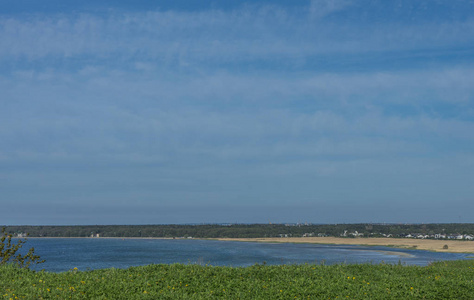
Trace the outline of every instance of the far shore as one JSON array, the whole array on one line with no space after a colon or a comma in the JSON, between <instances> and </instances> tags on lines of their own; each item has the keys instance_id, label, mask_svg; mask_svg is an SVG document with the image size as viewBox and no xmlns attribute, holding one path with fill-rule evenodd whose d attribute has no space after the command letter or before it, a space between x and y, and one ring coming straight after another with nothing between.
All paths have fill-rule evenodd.
<instances>
[{"instance_id":1,"label":"far shore","mask_svg":"<svg viewBox=\"0 0 474 300\"><path fill-rule=\"evenodd\" d=\"M28 237L23 237L21 238L32 239L161 239L165 240L174 239L185 239L187 238L179 237L65 237L43 236L39 237L37 236L33 237L27 236Z\"/></svg>"},{"instance_id":2,"label":"far shore","mask_svg":"<svg viewBox=\"0 0 474 300\"><path fill-rule=\"evenodd\" d=\"M450 240L413 239L405 238L350 238L328 237L290 237L286 238L219 238L214 240L229 241L260 242L277 243L305 243L326 244L349 245L383 246L396 248L409 249L425 250L437 252L468 253L474 253L474 241ZM447 249L445 249L445 245L447 245Z\"/></svg>"}]
</instances>

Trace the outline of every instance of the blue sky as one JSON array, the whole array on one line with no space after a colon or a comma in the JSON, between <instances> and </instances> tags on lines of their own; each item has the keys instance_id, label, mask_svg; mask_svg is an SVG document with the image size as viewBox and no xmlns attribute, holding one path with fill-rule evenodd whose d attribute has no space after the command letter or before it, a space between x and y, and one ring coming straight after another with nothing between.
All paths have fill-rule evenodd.
<instances>
[{"instance_id":1,"label":"blue sky","mask_svg":"<svg viewBox=\"0 0 474 300\"><path fill-rule=\"evenodd\" d=\"M360 222L473 222L474 198L474 1L358 1L340 0L288 1L0 1L0 224L159 224L166 223L277 222L349 223Z\"/></svg>"}]
</instances>

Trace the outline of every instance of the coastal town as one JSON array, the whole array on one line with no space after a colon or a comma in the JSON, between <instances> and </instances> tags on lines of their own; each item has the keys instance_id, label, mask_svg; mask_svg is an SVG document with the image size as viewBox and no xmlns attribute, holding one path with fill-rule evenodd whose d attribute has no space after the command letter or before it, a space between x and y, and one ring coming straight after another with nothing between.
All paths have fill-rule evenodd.
<instances>
[{"instance_id":1,"label":"coastal town","mask_svg":"<svg viewBox=\"0 0 474 300\"><path fill-rule=\"evenodd\" d=\"M395 236L393 234L377 233L372 233L365 237L370 237L403 238L426 239L436 239L459 240L474 240L474 235L466 234L445 234L441 233L431 234L411 233L405 234L399 234ZM347 230L339 236L344 237L364 237L364 234L357 231L349 232ZM315 236L314 233L305 233L302 237L308 237ZM319 238L320 237L325 235L318 234Z\"/></svg>"}]
</instances>

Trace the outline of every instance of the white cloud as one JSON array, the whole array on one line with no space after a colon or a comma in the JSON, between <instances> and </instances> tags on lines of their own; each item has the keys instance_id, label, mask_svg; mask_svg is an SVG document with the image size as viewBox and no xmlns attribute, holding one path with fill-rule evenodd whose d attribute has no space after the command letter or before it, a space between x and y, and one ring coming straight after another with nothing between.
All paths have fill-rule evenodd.
<instances>
[{"instance_id":1,"label":"white cloud","mask_svg":"<svg viewBox=\"0 0 474 300\"><path fill-rule=\"evenodd\" d=\"M141 155L163 159L171 150L180 153L181 149L197 153L205 151L212 157L244 157L255 153L255 157L292 155L310 156L331 154L378 155L384 152L383 143L402 155L417 154L437 142L457 140L467 143L473 139L474 125L468 118L462 119L443 115L443 108L435 108L445 103L463 113L463 107L469 107L474 84L468 84L474 77L471 69L453 69L436 72L425 71L378 74L328 74L291 77L258 75L246 76L224 73L199 77L179 77L169 72L171 79L164 79L168 73L159 74L158 80L149 75L110 71L88 67L77 73L38 72L32 71L19 72L12 78L1 78L0 83L5 99L1 116L0 136L7 144L2 150L19 158L24 151L35 151L51 158L58 153L90 156L121 157ZM398 105L415 109L409 116L398 110ZM415 95L427 95L426 100ZM452 151L456 151L454 146L447 146Z\"/></svg>"},{"instance_id":2,"label":"white cloud","mask_svg":"<svg viewBox=\"0 0 474 300\"><path fill-rule=\"evenodd\" d=\"M423 60L433 53L442 57L461 53L473 40L473 20L468 17L455 22L426 20L404 23L393 18L376 26L368 20L356 25L339 18L346 13L358 18L359 3L341 1L313 1L310 8L289 10L278 6L246 6L233 10L204 10L197 12L162 11L64 15L36 15L0 18L0 162L5 168L0 173L2 189L15 199L46 197L60 203L62 198L88 201L141 199L145 202L176 203L229 203L233 201L288 204L303 199L326 199L342 203L352 196L371 200L395 201L410 194L438 201L463 188L455 197L459 201L471 192L466 180L472 172L474 69L468 58L452 60L435 57L433 65Z\"/></svg>"},{"instance_id":3,"label":"white cloud","mask_svg":"<svg viewBox=\"0 0 474 300\"><path fill-rule=\"evenodd\" d=\"M310 4L310 8L309 9L311 18L321 18L326 16L334 12L336 12L343 9L352 4L351 1L343 0L312 0Z\"/></svg>"},{"instance_id":4,"label":"white cloud","mask_svg":"<svg viewBox=\"0 0 474 300\"><path fill-rule=\"evenodd\" d=\"M30 60L47 59L53 56L57 59L86 58L125 61L136 58L153 60L165 66L181 65L186 68L195 64L252 62L257 60L286 60L292 64L315 55L332 55L336 53L373 53L378 51L425 50L430 48L465 47L473 42L474 21L470 19L454 22L428 20L424 22L408 23L389 18L386 23L368 24L358 26L339 20L326 23L321 17L354 5L346 1L311 1L309 8L312 17L308 18L304 11L287 11L281 6L249 6L231 11L210 10L197 12L157 11L134 13L110 13L104 16L87 14L69 15L35 15L25 18L0 17L0 35L3 41L0 45L0 56L4 59L25 57Z\"/></svg>"}]
</instances>

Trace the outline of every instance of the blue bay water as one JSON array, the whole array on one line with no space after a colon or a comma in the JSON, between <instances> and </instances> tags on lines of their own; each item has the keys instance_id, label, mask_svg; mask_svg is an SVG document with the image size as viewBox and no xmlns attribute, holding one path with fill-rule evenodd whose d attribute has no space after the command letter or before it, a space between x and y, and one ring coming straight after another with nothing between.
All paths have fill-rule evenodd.
<instances>
[{"instance_id":1,"label":"blue bay water","mask_svg":"<svg viewBox=\"0 0 474 300\"><path fill-rule=\"evenodd\" d=\"M80 270L111 268L127 268L133 266L152 264L167 264L176 263L193 264L197 263L218 266L248 266L256 264L286 264L323 263L327 264L348 263L379 263L383 262L393 264L400 263L410 265L427 265L431 262L442 260L449 260L468 259L469 255L460 253L440 253L418 250L411 250L382 247L373 247L346 245L299 244L239 242L204 240L182 239L171 240L165 239L137 239L73 238L29 238L24 248L35 247L35 253L47 261L35 268L56 272L66 271L76 267Z\"/></svg>"}]
</instances>

